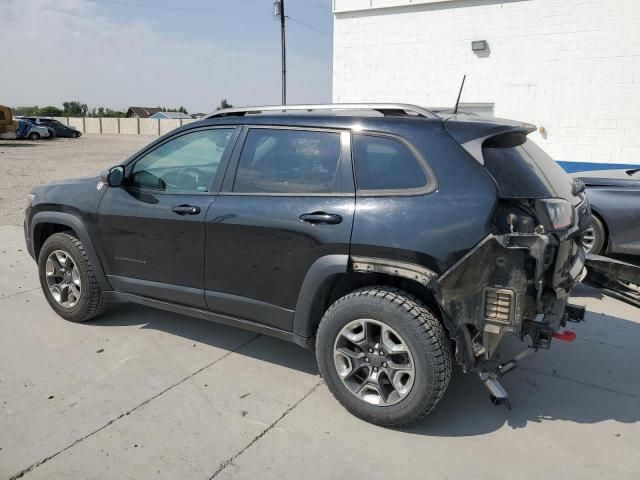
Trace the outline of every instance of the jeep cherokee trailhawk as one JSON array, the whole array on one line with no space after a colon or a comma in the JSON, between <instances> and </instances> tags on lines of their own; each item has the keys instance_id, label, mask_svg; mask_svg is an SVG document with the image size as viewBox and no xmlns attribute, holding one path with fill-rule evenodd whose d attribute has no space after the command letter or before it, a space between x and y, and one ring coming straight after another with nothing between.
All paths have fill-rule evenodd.
<instances>
[{"instance_id":1,"label":"jeep cherokee trailhawk","mask_svg":"<svg viewBox=\"0 0 640 480\"><path fill-rule=\"evenodd\" d=\"M572 333L560 331L567 320L581 321L585 309L567 304L571 289L585 272L581 235L590 223L590 209L580 181L574 181L527 136L535 127L513 121L439 112L405 104L344 104L261 107L222 110L168 133L99 177L74 179L34 188L26 211L25 232L29 253L37 260L42 289L51 307L65 320L86 321L102 313L110 302L129 301L277 336L315 350L321 374L332 393L349 411L368 421L389 427L409 424L429 414L448 387L454 360L466 372L477 371L495 403L509 403L498 379L528 353L549 346L553 338L570 339ZM491 370L488 363L506 333L530 342L523 353Z\"/></svg>"}]
</instances>

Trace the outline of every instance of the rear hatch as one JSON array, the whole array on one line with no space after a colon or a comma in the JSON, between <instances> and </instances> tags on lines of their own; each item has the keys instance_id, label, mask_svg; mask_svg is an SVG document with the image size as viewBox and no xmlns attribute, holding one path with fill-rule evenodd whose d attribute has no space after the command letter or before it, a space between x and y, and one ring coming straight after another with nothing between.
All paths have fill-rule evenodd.
<instances>
[{"instance_id":1,"label":"rear hatch","mask_svg":"<svg viewBox=\"0 0 640 480\"><path fill-rule=\"evenodd\" d=\"M526 135L536 130L533 125L501 119L490 119L468 116L456 116L448 119L445 123L445 127L449 134L457 141L478 161L485 167L493 178L498 188L500 197L504 199L542 199L555 198L567 200L575 207L583 201L582 185L570 177L555 161L530 139Z\"/></svg>"}]
</instances>

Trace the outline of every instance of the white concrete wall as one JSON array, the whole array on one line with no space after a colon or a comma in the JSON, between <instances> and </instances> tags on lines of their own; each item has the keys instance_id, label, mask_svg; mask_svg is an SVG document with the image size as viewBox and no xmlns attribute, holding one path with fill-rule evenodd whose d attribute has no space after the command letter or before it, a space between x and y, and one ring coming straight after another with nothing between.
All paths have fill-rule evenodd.
<instances>
[{"instance_id":1,"label":"white concrete wall","mask_svg":"<svg viewBox=\"0 0 640 480\"><path fill-rule=\"evenodd\" d=\"M179 119L163 119L161 120L160 121L160 134L163 135L181 126L181 120Z\"/></svg>"},{"instance_id":2,"label":"white concrete wall","mask_svg":"<svg viewBox=\"0 0 640 480\"><path fill-rule=\"evenodd\" d=\"M163 135L179 127L197 121L192 119L148 119L107 117L97 118L88 117L84 118L72 117L54 117L63 124L72 126L83 133L98 134L122 134Z\"/></svg>"},{"instance_id":3,"label":"white concrete wall","mask_svg":"<svg viewBox=\"0 0 640 480\"><path fill-rule=\"evenodd\" d=\"M73 127L83 133L85 133L85 122L83 122L87 119L81 118L80 118L71 117L67 118L67 125Z\"/></svg>"},{"instance_id":4,"label":"white concrete wall","mask_svg":"<svg viewBox=\"0 0 640 480\"><path fill-rule=\"evenodd\" d=\"M138 127L138 118L119 118L120 128L120 134L139 134Z\"/></svg>"},{"instance_id":5,"label":"white concrete wall","mask_svg":"<svg viewBox=\"0 0 640 480\"><path fill-rule=\"evenodd\" d=\"M333 98L334 102L379 101L407 102L427 106L453 106L463 74L468 74L462 102L495 102L495 116L530 122L545 128L546 134L535 133L531 136L556 159L610 163L640 163L640 0L535 0L513 1L467 0L334 0L334 35ZM489 55L476 55L471 49L472 40L486 40L490 48Z\"/></svg>"},{"instance_id":6,"label":"white concrete wall","mask_svg":"<svg viewBox=\"0 0 640 480\"><path fill-rule=\"evenodd\" d=\"M102 123L101 129L101 133L106 134L119 134L119 118L114 118L104 117L100 119Z\"/></svg>"},{"instance_id":7,"label":"white concrete wall","mask_svg":"<svg viewBox=\"0 0 640 480\"><path fill-rule=\"evenodd\" d=\"M147 118L144 119L140 118L139 121L139 130L140 134L145 135L159 135L160 130L159 125L160 120Z\"/></svg>"},{"instance_id":8,"label":"white concrete wall","mask_svg":"<svg viewBox=\"0 0 640 480\"><path fill-rule=\"evenodd\" d=\"M85 118L85 132L83 133L97 134L102 133L100 130L100 119L98 118Z\"/></svg>"}]
</instances>

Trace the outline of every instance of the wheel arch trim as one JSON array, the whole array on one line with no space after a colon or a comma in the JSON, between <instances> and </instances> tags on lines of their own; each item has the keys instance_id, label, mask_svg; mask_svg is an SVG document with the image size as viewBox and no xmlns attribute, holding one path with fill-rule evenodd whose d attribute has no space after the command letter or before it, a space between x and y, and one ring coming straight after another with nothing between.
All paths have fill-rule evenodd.
<instances>
[{"instance_id":1,"label":"wheel arch trim","mask_svg":"<svg viewBox=\"0 0 640 480\"><path fill-rule=\"evenodd\" d=\"M351 273L381 273L394 277L403 278L415 282L433 294L430 284L437 277L436 273L417 264L378 258L333 254L321 257L312 264L305 277L295 307L292 328L293 333L305 337L313 336L316 325L313 309L317 307L325 288L326 284L343 274ZM349 267L351 259L351 269Z\"/></svg>"},{"instance_id":2,"label":"wheel arch trim","mask_svg":"<svg viewBox=\"0 0 640 480\"><path fill-rule=\"evenodd\" d=\"M299 293L294 312L292 327L293 333L304 337L313 337L313 308L319 299L318 297L322 291L322 287L326 282L330 281L338 275L348 271L349 257L347 254L331 254L319 258L313 263L307 272L304 279Z\"/></svg>"},{"instance_id":3,"label":"wheel arch trim","mask_svg":"<svg viewBox=\"0 0 640 480\"><path fill-rule=\"evenodd\" d=\"M43 224L56 224L68 227L74 232L82 243L86 254L90 261L96 278L102 290L112 290L105 274L101 263L89 234L81 219L72 214L63 212L48 212L39 212L34 215L30 224L30 237L33 243L33 248L35 260L38 261L39 249L36 251L36 240L35 235L36 227Z\"/></svg>"},{"instance_id":4,"label":"wheel arch trim","mask_svg":"<svg viewBox=\"0 0 640 480\"><path fill-rule=\"evenodd\" d=\"M438 277L437 273L427 268L417 264L401 261L369 257L352 256L353 261L352 266L354 272L371 273L382 273L387 275L399 277L414 281L426 287L427 287L432 280Z\"/></svg>"}]
</instances>

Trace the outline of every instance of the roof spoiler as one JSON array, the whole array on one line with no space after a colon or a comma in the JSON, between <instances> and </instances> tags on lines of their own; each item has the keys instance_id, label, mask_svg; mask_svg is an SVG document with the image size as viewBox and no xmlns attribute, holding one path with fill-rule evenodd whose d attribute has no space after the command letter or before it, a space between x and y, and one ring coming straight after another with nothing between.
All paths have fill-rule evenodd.
<instances>
[{"instance_id":1,"label":"roof spoiler","mask_svg":"<svg viewBox=\"0 0 640 480\"><path fill-rule=\"evenodd\" d=\"M522 133L526 135L536 130L535 126L531 124L503 119L493 119L478 117L465 117L463 120L458 117L451 117L444 122L445 130L474 158L482 165L484 165L484 159L482 153L482 147L485 141L494 137L505 134Z\"/></svg>"}]
</instances>

